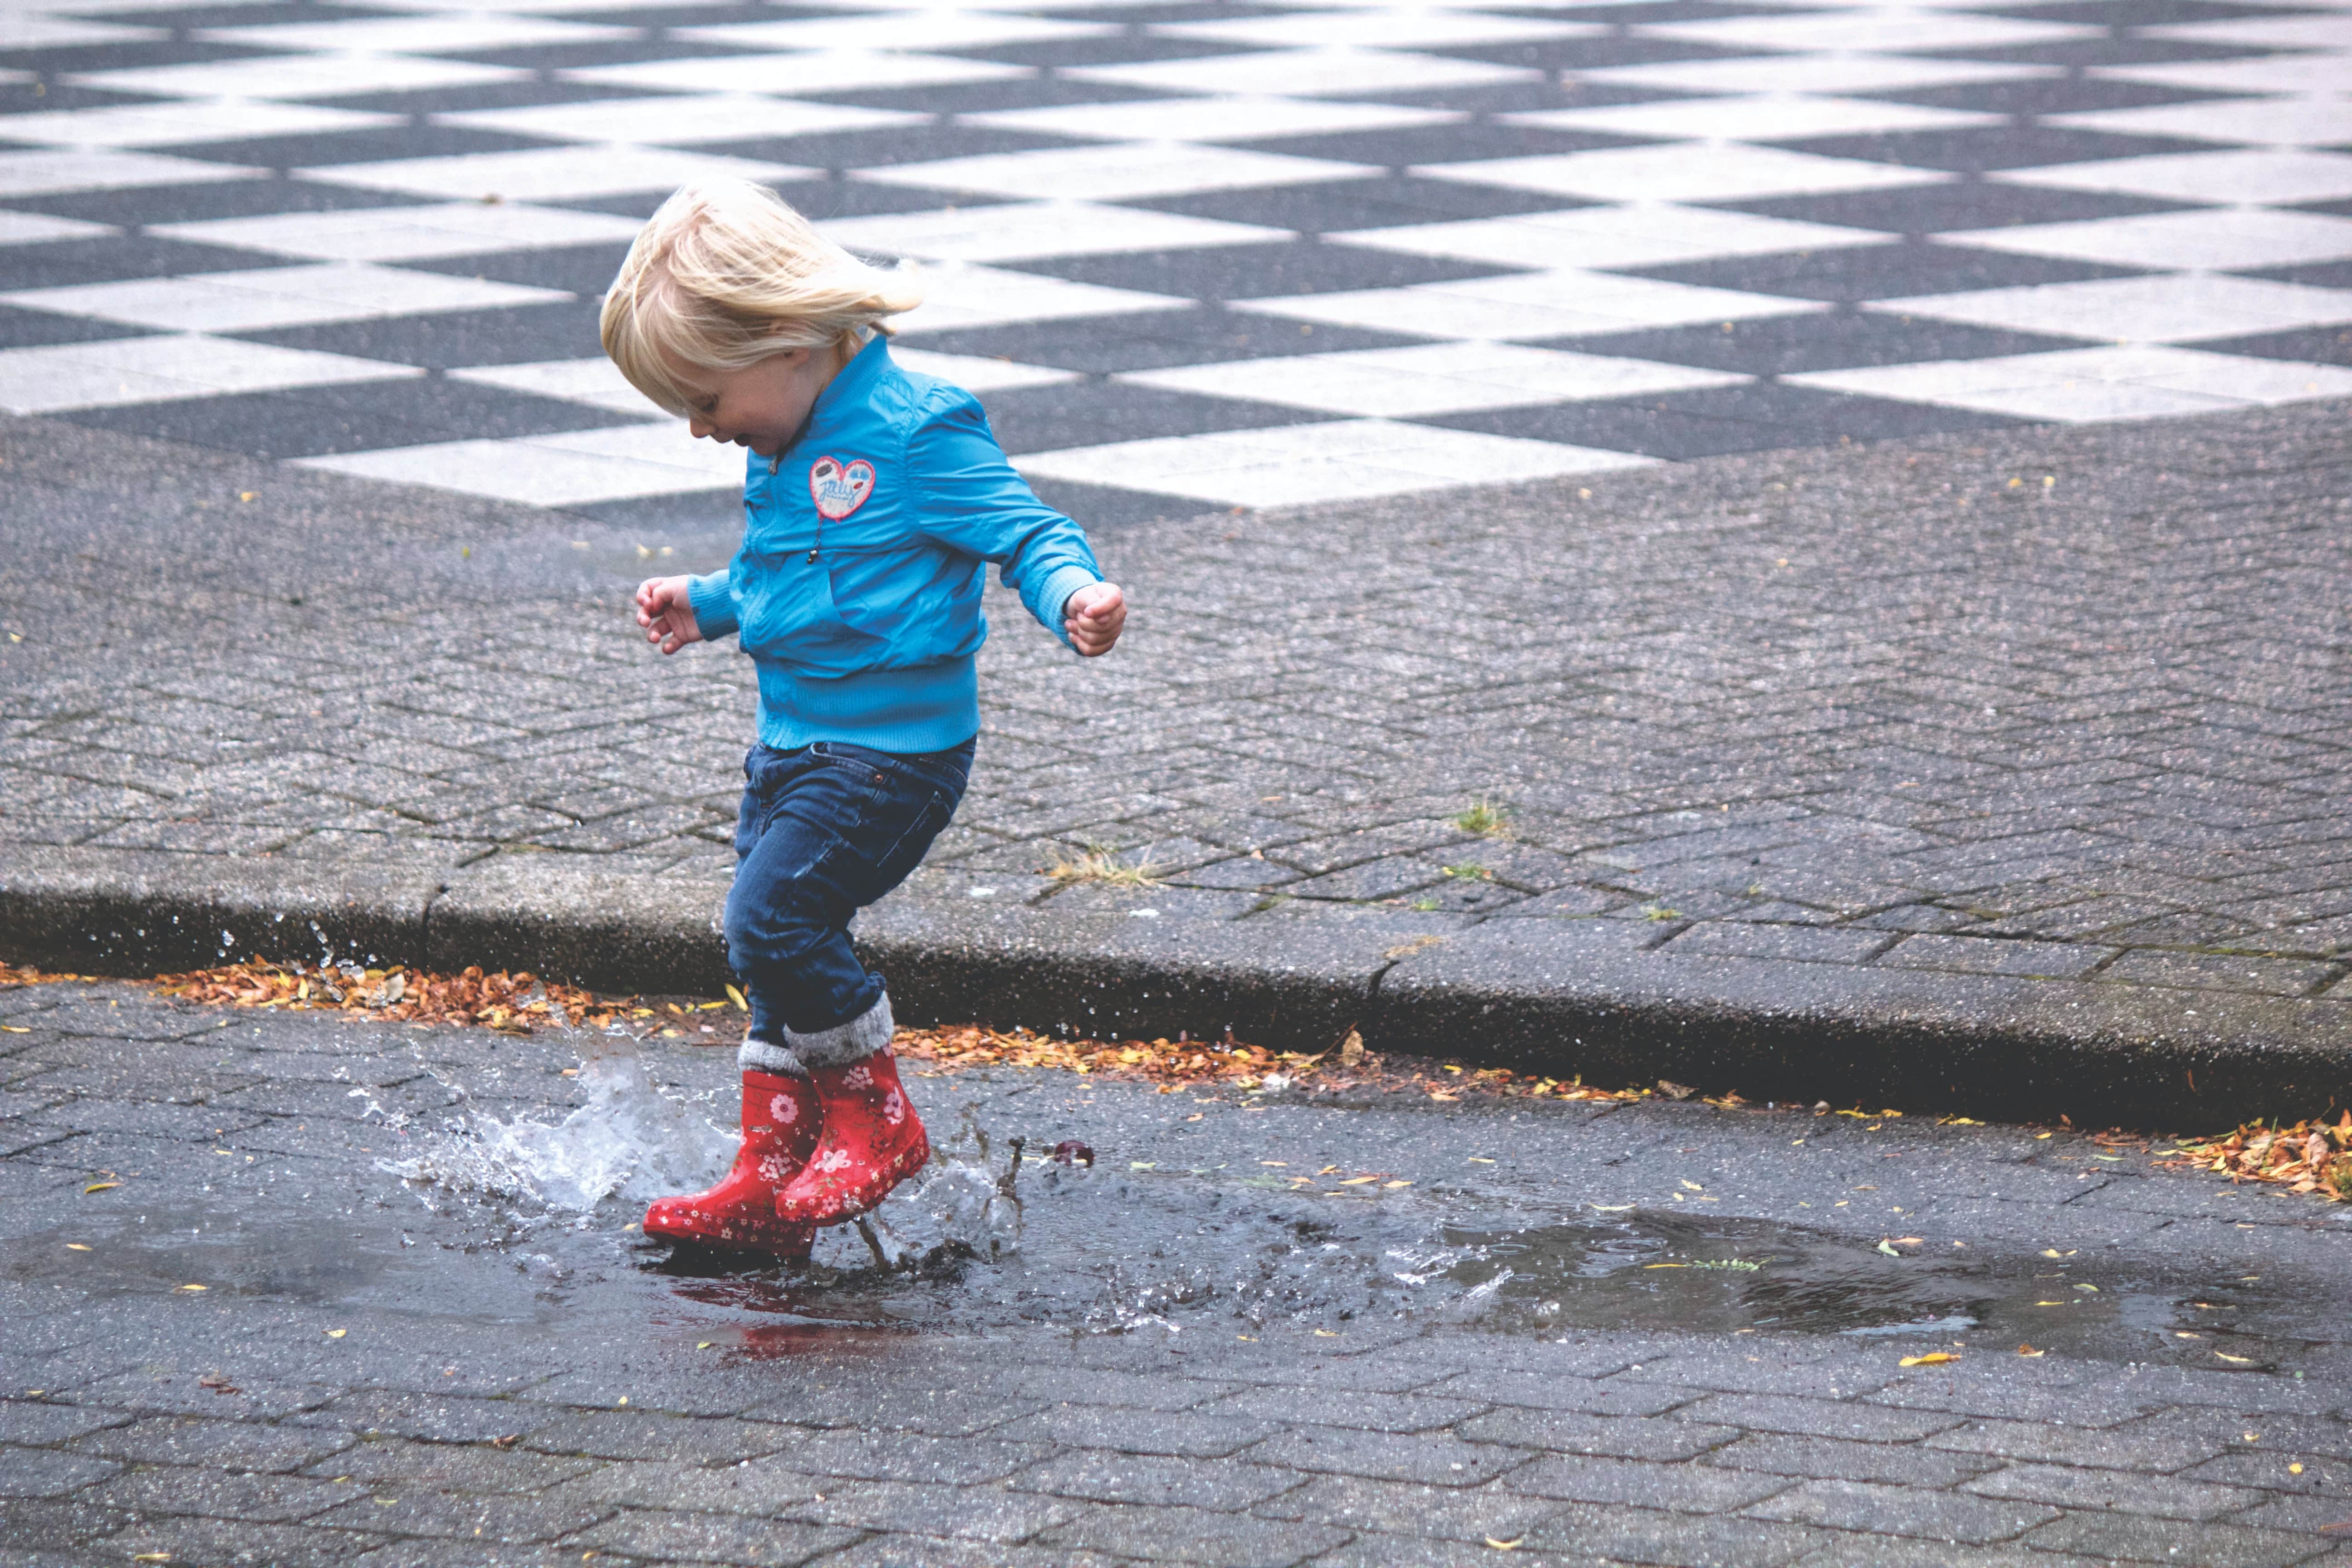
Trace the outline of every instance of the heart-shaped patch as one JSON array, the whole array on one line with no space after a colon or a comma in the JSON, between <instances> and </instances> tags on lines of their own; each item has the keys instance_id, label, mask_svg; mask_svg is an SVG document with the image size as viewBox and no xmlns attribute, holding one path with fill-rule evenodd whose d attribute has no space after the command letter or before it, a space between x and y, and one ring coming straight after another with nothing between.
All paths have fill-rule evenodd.
<instances>
[{"instance_id":1,"label":"heart-shaped patch","mask_svg":"<svg viewBox=\"0 0 2352 1568\"><path fill-rule=\"evenodd\" d=\"M863 458L845 464L835 457L828 456L818 458L810 469L809 486L815 507L821 517L837 521L851 515L870 497L877 476L873 465Z\"/></svg>"}]
</instances>

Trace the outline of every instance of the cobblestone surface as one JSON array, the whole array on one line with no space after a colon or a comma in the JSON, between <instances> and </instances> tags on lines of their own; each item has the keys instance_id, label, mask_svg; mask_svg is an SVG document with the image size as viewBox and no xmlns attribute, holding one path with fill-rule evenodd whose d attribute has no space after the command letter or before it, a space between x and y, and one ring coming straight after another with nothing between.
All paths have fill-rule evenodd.
<instances>
[{"instance_id":1,"label":"cobblestone surface","mask_svg":"<svg viewBox=\"0 0 2352 1568\"><path fill-rule=\"evenodd\" d=\"M1920 446L1727 458L1576 485L1472 492L1438 512L1397 503L1110 531L1102 552L1139 601L1131 638L1110 662L1078 665L1001 601L984 675L985 724L973 794L906 896L972 910L1018 905L1210 923L1379 919L1405 938L1517 921L1622 922L1634 945L1823 966L1876 966L2297 999L2338 994L2352 943L2343 605L2352 588L2340 408L2137 427L1938 438ZM398 490L33 420L1 428L8 642L0 650L0 851L42 846L434 868L550 855L627 874L721 884L752 700L749 664L726 646L662 662L634 640L620 598L640 570L715 562L732 542L709 529L642 535L566 515ZM1144 888L1049 874L1093 848L1159 882Z\"/></svg>"},{"instance_id":2,"label":"cobblestone surface","mask_svg":"<svg viewBox=\"0 0 2352 1568\"><path fill-rule=\"evenodd\" d=\"M677 1270L620 1226L635 1210L614 1201L579 1216L399 1181L381 1162L464 1146L445 1130L486 1114L553 1121L583 1099L576 1043L182 1009L114 985L1 994L0 1563L24 1568L129 1563L497 1566L655 1562L775 1565L1441 1564L1510 1561L1588 1565L2311 1563L2344 1562L2352 1373L2341 1312L2352 1239L2322 1206L2148 1167L2147 1151L2056 1133L1658 1104L1624 1108L1235 1103L1041 1072L918 1079L916 1094L943 1135L961 1106L995 1132L1089 1139L1097 1169L1027 1179L1030 1241L1021 1255L886 1278L838 1231L822 1240L814 1276ZM730 1070L723 1052L656 1048L651 1074L715 1107ZM1290 1174L1346 1159L1411 1186L1307 1190ZM325 1082L341 1091L301 1109L236 1110ZM1947 1209L1945 1194L1990 1188L1998 1215Z\"/></svg>"}]
</instances>

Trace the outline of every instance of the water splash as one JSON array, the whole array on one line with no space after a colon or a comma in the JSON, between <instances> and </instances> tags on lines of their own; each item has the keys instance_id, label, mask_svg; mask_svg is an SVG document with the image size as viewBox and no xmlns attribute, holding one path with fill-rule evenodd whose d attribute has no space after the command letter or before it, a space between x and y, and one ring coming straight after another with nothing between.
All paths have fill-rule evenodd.
<instances>
[{"instance_id":1,"label":"water splash","mask_svg":"<svg viewBox=\"0 0 2352 1568\"><path fill-rule=\"evenodd\" d=\"M411 1158L383 1163L383 1167L408 1181L581 1215L589 1215L609 1200L633 1207L665 1194L708 1188L727 1169L740 1140L654 1085L632 1040L589 1037L579 1075L588 1102L556 1123L477 1115Z\"/></svg>"}]
</instances>

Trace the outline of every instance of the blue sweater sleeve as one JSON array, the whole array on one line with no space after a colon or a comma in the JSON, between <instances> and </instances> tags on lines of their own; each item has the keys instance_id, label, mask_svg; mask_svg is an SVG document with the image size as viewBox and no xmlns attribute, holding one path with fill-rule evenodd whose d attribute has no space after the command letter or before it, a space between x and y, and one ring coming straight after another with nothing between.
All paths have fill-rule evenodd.
<instances>
[{"instance_id":1,"label":"blue sweater sleeve","mask_svg":"<svg viewBox=\"0 0 2352 1568\"><path fill-rule=\"evenodd\" d=\"M921 499L921 529L927 535L968 554L998 563L1003 583L1018 592L1031 615L1066 645L1063 609L1071 594L1103 579L1095 556L1078 523L1042 503L1009 462L989 430L978 404L967 394L952 390L948 400L924 418L908 440L908 465Z\"/></svg>"},{"instance_id":2,"label":"blue sweater sleeve","mask_svg":"<svg viewBox=\"0 0 2352 1568\"><path fill-rule=\"evenodd\" d=\"M689 577L688 598L701 637L706 640L714 640L735 633L740 626L729 569L723 568L716 574Z\"/></svg>"}]
</instances>

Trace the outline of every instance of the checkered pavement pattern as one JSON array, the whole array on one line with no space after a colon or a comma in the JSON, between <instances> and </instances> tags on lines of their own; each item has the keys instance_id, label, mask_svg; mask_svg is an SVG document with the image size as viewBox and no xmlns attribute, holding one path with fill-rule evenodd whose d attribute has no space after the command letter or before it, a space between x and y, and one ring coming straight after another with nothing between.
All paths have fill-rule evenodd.
<instances>
[{"instance_id":1,"label":"checkered pavement pattern","mask_svg":"<svg viewBox=\"0 0 2352 1568\"><path fill-rule=\"evenodd\" d=\"M1431 491L1723 454L2036 422L2140 419L2352 394L2352 8L2276 0L7 0L0 22L0 408L624 520L703 507L740 483L740 454L692 442L597 356L596 303L637 225L679 181L717 171L769 182L856 252L919 263L929 297L904 323L900 358L979 393L1007 450L1047 498L1091 521Z\"/></svg>"}]
</instances>

